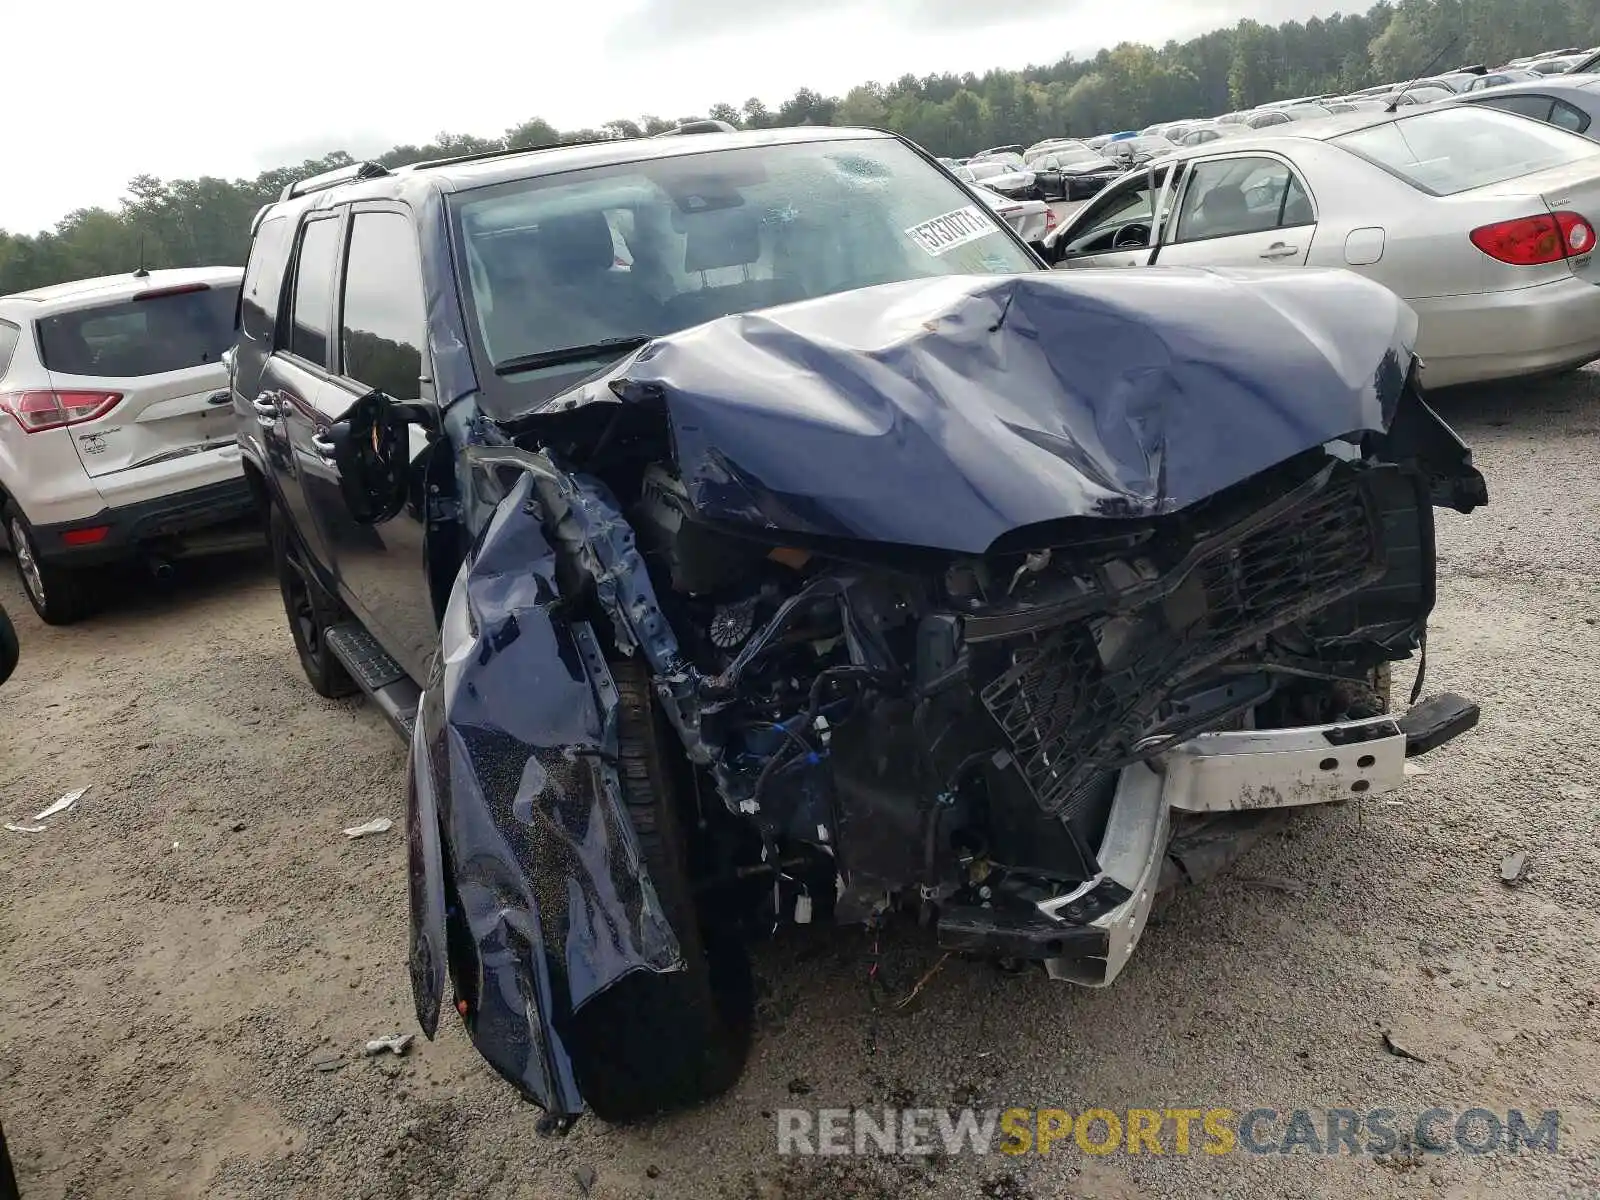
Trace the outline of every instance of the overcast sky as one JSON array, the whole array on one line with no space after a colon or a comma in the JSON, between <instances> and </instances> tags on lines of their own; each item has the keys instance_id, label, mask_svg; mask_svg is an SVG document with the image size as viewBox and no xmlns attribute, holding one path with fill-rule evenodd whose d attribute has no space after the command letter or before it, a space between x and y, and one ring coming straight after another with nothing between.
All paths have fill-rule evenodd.
<instances>
[{"instance_id":1,"label":"overcast sky","mask_svg":"<svg viewBox=\"0 0 1600 1200\"><path fill-rule=\"evenodd\" d=\"M0 151L0 229L35 233L76 207L116 204L128 179L143 171L165 178L248 175L342 148L360 156L404 142L423 143L441 130L492 136L533 115L566 129L650 113L672 118L757 96L773 108L803 85L834 95L867 80L889 81L903 74L1025 66L1131 39L1159 44L1250 17L1270 22L1365 9L1368 4L1314 0L832 0L613 0L603 3L461 0L415 8L404 1L359 5L332 0L218 4L211 0L78 0L54 4L15 0L6 6L4 77L12 109Z\"/></svg>"}]
</instances>

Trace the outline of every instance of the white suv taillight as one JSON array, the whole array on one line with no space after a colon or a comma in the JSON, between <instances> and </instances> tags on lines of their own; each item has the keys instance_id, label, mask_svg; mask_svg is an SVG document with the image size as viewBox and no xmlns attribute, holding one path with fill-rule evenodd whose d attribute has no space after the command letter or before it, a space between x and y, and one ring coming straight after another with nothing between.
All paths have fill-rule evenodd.
<instances>
[{"instance_id":1,"label":"white suv taillight","mask_svg":"<svg viewBox=\"0 0 1600 1200\"><path fill-rule=\"evenodd\" d=\"M31 433L78 424L104 416L123 398L120 392L39 389L0 394L0 408L13 417L25 432Z\"/></svg>"}]
</instances>

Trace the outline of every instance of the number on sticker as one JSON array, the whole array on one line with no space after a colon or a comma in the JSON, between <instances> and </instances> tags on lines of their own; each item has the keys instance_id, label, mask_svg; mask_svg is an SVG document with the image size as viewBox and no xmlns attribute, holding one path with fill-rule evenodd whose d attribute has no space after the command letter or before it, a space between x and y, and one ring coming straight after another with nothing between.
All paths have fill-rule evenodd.
<instances>
[{"instance_id":1,"label":"number on sticker","mask_svg":"<svg viewBox=\"0 0 1600 1200\"><path fill-rule=\"evenodd\" d=\"M996 227L987 220L975 206L967 206L961 209L927 220L906 230L905 234L931 256L939 256L955 248L996 232Z\"/></svg>"}]
</instances>

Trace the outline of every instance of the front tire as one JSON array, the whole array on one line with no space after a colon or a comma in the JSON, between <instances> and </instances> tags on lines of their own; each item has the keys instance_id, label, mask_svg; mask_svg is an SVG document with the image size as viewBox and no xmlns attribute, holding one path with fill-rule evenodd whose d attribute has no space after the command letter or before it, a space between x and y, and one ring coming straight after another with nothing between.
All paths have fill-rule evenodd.
<instances>
[{"instance_id":1,"label":"front tire","mask_svg":"<svg viewBox=\"0 0 1600 1200\"><path fill-rule=\"evenodd\" d=\"M18 574L30 604L46 624L57 626L73 624L91 614L97 606L89 572L57 565L40 559L37 541L31 526L18 506L12 502L5 509L6 530Z\"/></svg>"},{"instance_id":2,"label":"front tire","mask_svg":"<svg viewBox=\"0 0 1600 1200\"><path fill-rule=\"evenodd\" d=\"M749 1045L753 998L749 959L737 936L704 920L694 901L687 847L669 765L661 741L669 735L654 706L647 667L636 656L610 664L618 694L619 779L624 801L657 897L679 941L685 969L667 973L635 971L589 1001L574 1017L573 1066L579 1088L592 1111L604 1121L622 1123L693 1105L726 1091L741 1075Z\"/></svg>"},{"instance_id":3,"label":"front tire","mask_svg":"<svg viewBox=\"0 0 1600 1200\"><path fill-rule=\"evenodd\" d=\"M313 689L324 698L335 699L353 695L359 689L327 644L325 634L343 615L338 600L327 593L310 569L306 554L281 509L273 504L269 518L271 547L291 635L304 672Z\"/></svg>"}]
</instances>

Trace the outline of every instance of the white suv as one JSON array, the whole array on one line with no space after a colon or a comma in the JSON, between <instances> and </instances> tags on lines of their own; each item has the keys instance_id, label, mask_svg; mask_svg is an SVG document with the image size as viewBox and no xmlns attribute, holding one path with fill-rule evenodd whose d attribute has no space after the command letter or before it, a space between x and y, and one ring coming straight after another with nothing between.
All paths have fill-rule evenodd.
<instances>
[{"instance_id":1,"label":"white suv","mask_svg":"<svg viewBox=\"0 0 1600 1200\"><path fill-rule=\"evenodd\" d=\"M0 498L4 529L30 602L47 623L65 625L87 614L96 602L93 567L143 557L159 567L171 557L201 549L206 538L236 545L254 511L235 440L224 353L233 344L235 311L242 273L237 267L149 271L73 282L0 297Z\"/></svg>"}]
</instances>

